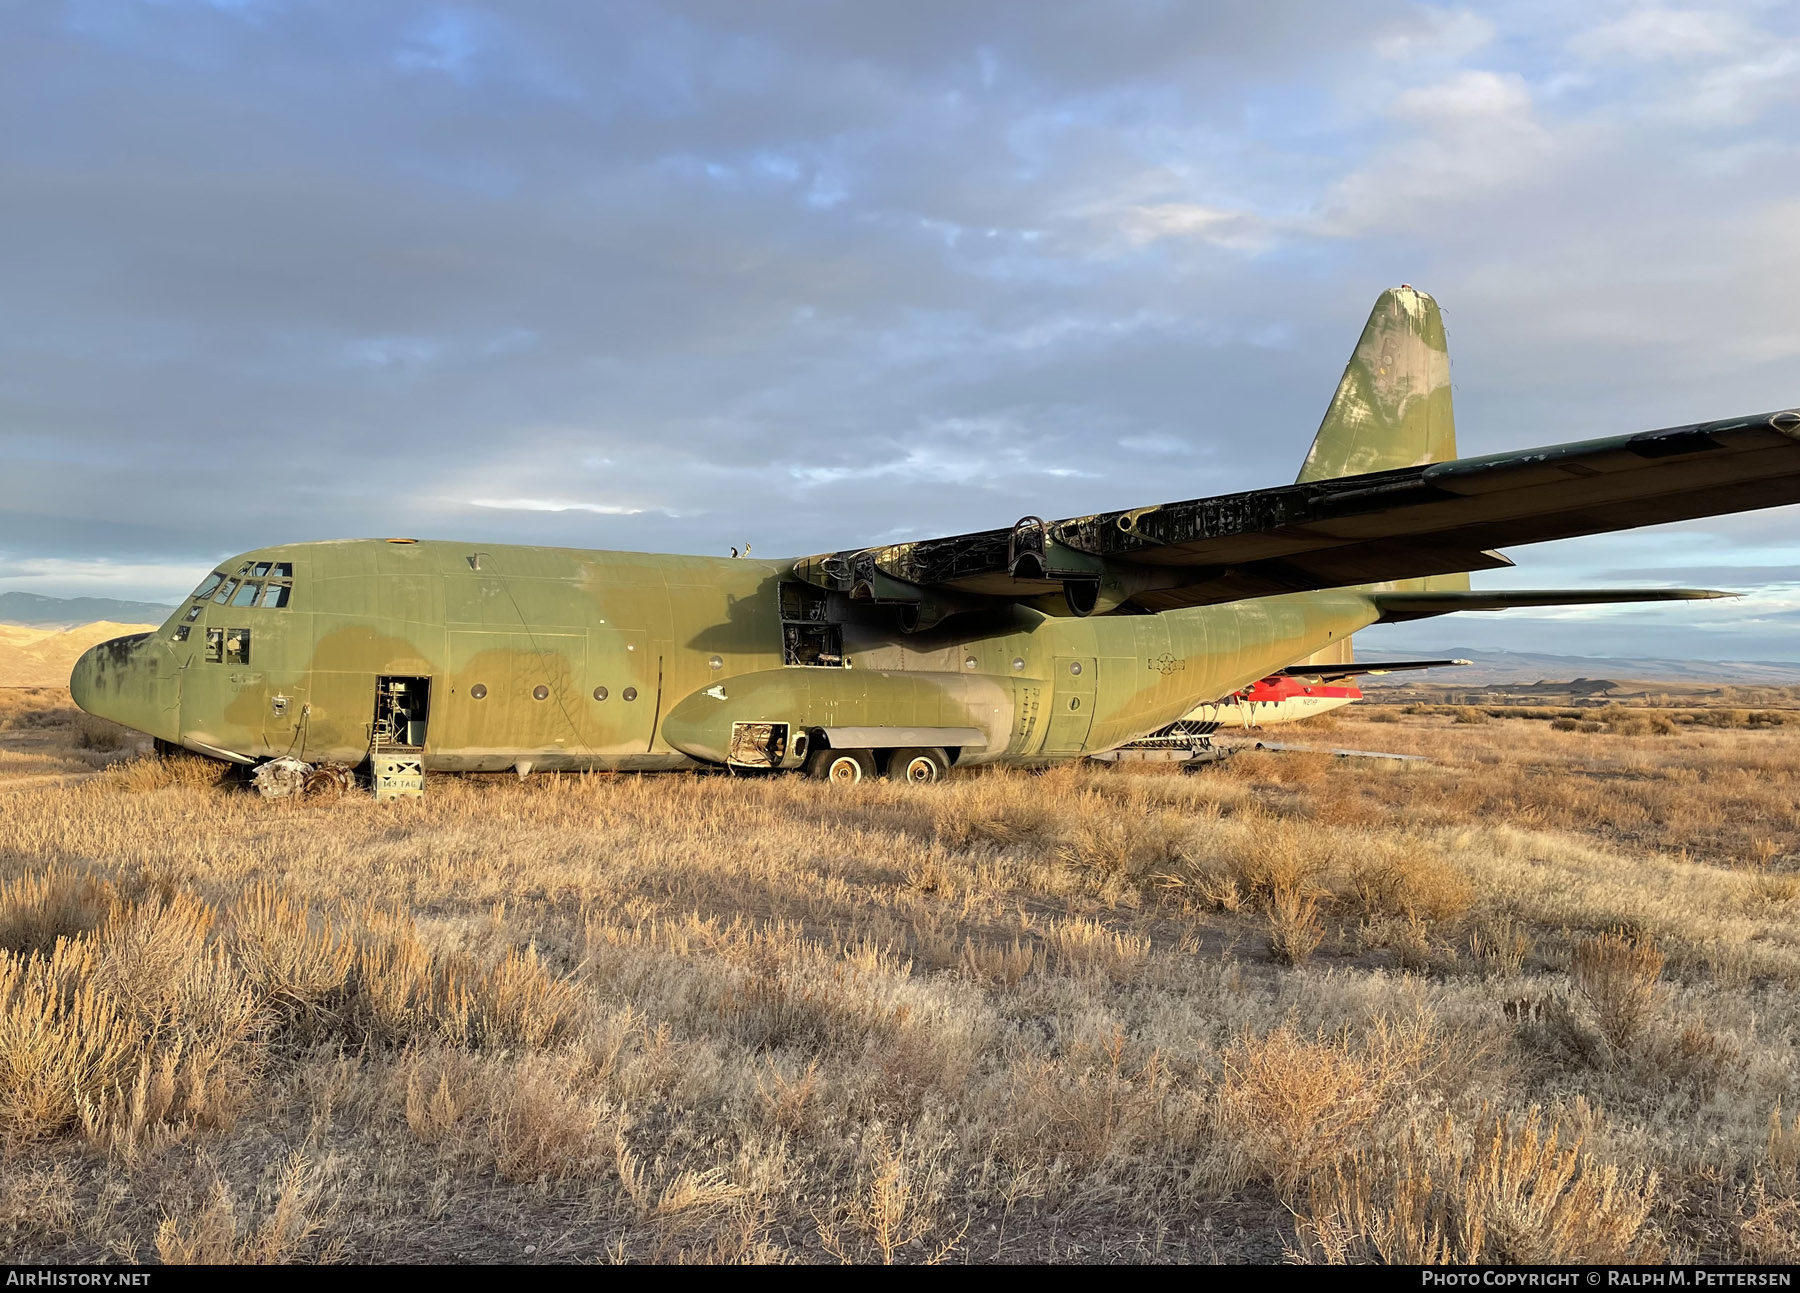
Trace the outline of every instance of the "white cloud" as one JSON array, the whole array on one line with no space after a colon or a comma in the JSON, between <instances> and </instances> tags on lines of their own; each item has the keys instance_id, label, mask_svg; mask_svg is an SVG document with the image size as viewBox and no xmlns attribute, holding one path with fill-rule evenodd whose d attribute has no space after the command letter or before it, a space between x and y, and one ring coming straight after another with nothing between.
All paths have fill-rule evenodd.
<instances>
[{"instance_id":1,"label":"white cloud","mask_svg":"<svg viewBox=\"0 0 1800 1293\"><path fill-rule=\"evenodd\" d=\"M1625 59L1643 61L1697 59L1743 49L1752 37L1751 29L1733 14L1714 9L1679 9L1653 4L1638 8L1621 17L1595 26L1577 34L1570 43L1571 50L1589 59Z\"/></svg>"},{"instance_id":2,"label":"white cloud","mask_svg":"<svg viewBox=\"0 0 1800 1293\"><path fill-rule=\"evenodd\" d=\"M1141 245L1165 239L1188 239L1235 251L1254 252L1265 250L1273 241L1269 227L1253 213L1211 207L1194 203L1172 201L1128 207L1117 214L1118 225L1128 242Z\"/></svg>"},{"instance_id":3,"label":"white cloud","mask_svg":"<svg viewBox=\"0 0 1800 1293\"><path fill-rule=\"evenodd\" d=\"M629 516L642 514L647 510L642 508L577 501L526 498L498 499L479 498L467 500L470 506L489 509L533 512L556 513L576 511L613 516Z\"/></svg>"},{"instance_id":4,"label":"white cloud","mask_svg":"<svg viewBox=\"0 0 1800 1293\"><path fill-rule=\"evenodd\" d=\"M1189 455L1197 452L1195 445L1176 436L1165 433L1151 433L1124 437L1119 440L1120 447L1149 455L1173 457Z\"/></svg>"},{"instance_id":5,"label":"white cloud","mask_svg":"<svg viewBox=\"0 0 1800 1293\"><path fill-rule=\"evenodd\" d=\"M440 9L414 30L406 44L394 54L394 64L403 70L444 72L460 81L468 79L471 64L480 51L481 45L472 15Z\"/></svg>"},{"instance_id":6,"label":"white cloud","mask_svg":"<svg viewBox=\"0 0 1800 1293\"><path fill-rule=\"evenodd\" d=\"M1755 56L1708 69L1670 99L1672 115L1717 125L1750 122L1778 105L1800 100L1800 43L1788 42L1765 45Z\"/></svg>"},{"instance_id":7,"label":"white cloud","mask_svg":"<svg viewBox=\"0 0 1800 1293\"><path fill-rule=\"evenodd\" d=\"M1638 93L1622 102L1678 126L1719 126L1750 122L1784 101L1800 97L1800 42L1780 32L1752 24L1728 8L1677 8L1651 3L1576 33L1569 41L1569 51L1597 69L1644 68L1648 77Z\"/></svg>"},{"instance_id":8,"label":"white cloud","mask_svg":"<svg viewBox=\"0 0 1800 1293\"><path fill-rule=\"evenodd\" d=\"M793 465L784 470L800 489L816 489L854 481L892 480L922 484L972 485L978 488L1014 488L1033 475L1067 478L1094 478L1096 473L1044 460L1042 446L1023 424L1008 418L946 419L919 429L920 442L902 453L853 465Z\"/></svg>"},{"instance_id":9,"label":"white cloud","mask_svg":"<svg viewBox=\"0 0 1800 1293\"><path fill-rule=\"evenodd\" d=\"M146 599L173 602L188 594L210 567L196 562L135 562L94 559L0 556L0 592L14 591L61 597L95 596L135 600Z\"/></svg>"},{"instance_id":10,"label":"white cloud","mask_svg":"<svg viewBox=\"0 0 1800 1293\"><path fill-rule=\"evenodd\" d=\"M1411 230L1442 217L1444 207L1474 204L1491 195L1542 180L1571 149L1571 131L1553 132L1538 117L1530 88L1520 74L1467 69L1435 83L1401 91L1389 103L1386 114L1402 128L1396 137L1378 149L1366 165L1343 178L1329 193L1316 226L1320 232L1340 236Z\"/></svg>"},{"instance_id":11,"label":"white cloud","mask_svg":"<svg viewBox=\"0 0 1800 1293\"><path fill-rule=\"evenodd\" d=\"M1430 60L1458 60L1484 47L1493 40L1496 31L1493 21L1469 11L1421 8L1408 23L1377 39L1373 46L1378 56L1394 62L1415 63Z\"/></svg>"},{"instance_id":12,"label":"white cloud","mask_svg":"<svg viewBox=\"0 0 1800 1293\"><path fill-rule=\"evenodd\" d=\"M432 364L443 352L442 344L430 338L416 337L363 338L346 348L346 359L355 367L376 370L405 370L421 368Z\"/></svg>"},{"instance_id":13,"label":"white cloud","mask_svg":"<svg viewBox=\"0 0 1800 1293\"><path fill-rule=\"evenodd\" d=\"M1392 105L1391 116L1431 127L1466 122L1487 126L1497 122L1510 124L1530 116L1532 109L1531 93L1519 74L1466 69L1439 83L1403 91Z\"/></svg>"}]
</instances>

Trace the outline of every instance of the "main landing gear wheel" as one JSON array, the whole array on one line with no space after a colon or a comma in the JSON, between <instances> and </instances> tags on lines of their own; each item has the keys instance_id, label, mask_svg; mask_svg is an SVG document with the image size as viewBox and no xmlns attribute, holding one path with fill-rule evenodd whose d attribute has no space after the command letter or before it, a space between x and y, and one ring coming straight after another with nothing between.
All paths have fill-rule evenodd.
<instances>
[{"instance_id":1,"label":"main landing gear wheel","mask_svg":"<svg viewBox=\"0 0 1800 1293\"><path fill-rule=\"evenodd\" d=\"M876 771L873 756L868 750L852 750L821 749L814 752L807 761L807 772L815 778L843 785L854 784L876 776Z\"/></svg>"},{"instance_id":2,"label":"main landing gear wheel","mask_svg":"<svg viewBox=\"0 0 1800 1293\"><path fill-rule=\"evenodd\" d=\"M889 759L887 774L889 779L915 784L931 784L943 780L948 771L948 758L941 748L909 748L895 751Z\"/></svg>"}]
</instances>

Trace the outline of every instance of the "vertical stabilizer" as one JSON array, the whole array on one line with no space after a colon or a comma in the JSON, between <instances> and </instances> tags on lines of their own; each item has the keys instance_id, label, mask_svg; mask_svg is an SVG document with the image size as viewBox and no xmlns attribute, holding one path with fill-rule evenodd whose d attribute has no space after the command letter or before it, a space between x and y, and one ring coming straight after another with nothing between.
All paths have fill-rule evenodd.
<instances>
[{"instance_id":1,"label":"vertical stabilizer","mask_svg":"<svg viewBox=\"0 0 1800 1293\"><path fill-rule=\"evenodd\" d=\"M1437 302L1429 295L1406 285L1384 291L1376 302L1296 481L1301 483L1444 461L1456 457L1449 365L1444 328Z\"/></svg>"}]
</instances>

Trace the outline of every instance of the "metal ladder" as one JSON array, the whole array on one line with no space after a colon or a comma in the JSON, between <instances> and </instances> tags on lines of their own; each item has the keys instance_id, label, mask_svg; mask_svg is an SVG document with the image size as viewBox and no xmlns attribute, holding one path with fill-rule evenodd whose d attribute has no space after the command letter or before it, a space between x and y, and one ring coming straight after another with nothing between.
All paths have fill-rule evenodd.
<instances>
[{"instance_id":1,"label":"metal ladder","mask_svg":"<svg viewBox=\"0 0 1800 1293\"><path fill-rule=\"evenodd\" d=\"M422 751L405 743L397 730L396 709L389 705L385 714L378 703L377 713L371 727L370 766L374 797L378 801L422 797L424 777Z\"/></svg>"}]
</instances>

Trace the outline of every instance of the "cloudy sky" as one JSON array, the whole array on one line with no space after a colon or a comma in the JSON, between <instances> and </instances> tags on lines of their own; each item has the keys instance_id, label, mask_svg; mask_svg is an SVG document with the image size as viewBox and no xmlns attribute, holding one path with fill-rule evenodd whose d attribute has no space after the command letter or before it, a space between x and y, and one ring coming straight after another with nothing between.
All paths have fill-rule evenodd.
<instances>
[{"instance_id":1,"label":"cloudy sky","mask_svg":"<svg viewBox=\"0 0 1800 1293\"><path fill-rule=\"evenodd\" d=\"M1800 11L1790 4L1499 3L1468 8L1371 0L1268 0L1256 5L1145 0L671 0L667 3L517 0L489 7L362 0L0 0L0 589L175 599L220 555L282 540L392 534L723 554L734 542L771 557L1210 494L1290 481L1375 294L1401 280L1432 290L1447 313L1462 451L1475 454L1800 404ZM1800 660L1800 508L1512 551L1521 568L1482 584L1706 583L1755 593L1732 605L1497 617L1382 632L1381 647L1450 642L1572 652Z\"/></svg>"}]
</instances>

